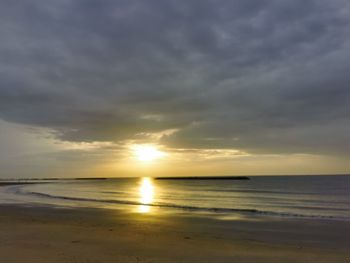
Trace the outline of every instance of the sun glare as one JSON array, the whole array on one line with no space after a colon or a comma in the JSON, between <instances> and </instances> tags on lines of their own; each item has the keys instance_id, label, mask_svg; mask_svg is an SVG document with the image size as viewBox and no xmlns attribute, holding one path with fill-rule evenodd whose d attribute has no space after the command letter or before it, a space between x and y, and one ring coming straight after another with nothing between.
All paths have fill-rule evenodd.
<instances>
[{"instance_id":1,"label":"sun glare","mask_svg":"<svg viewBox=\"0 0 350 263\"><path fill-rule=\"evenodd\" d=\"M141 182L139 190L140 200L141 204L142 204L139 208L139 212L143 213L147 213L150 212L150 204L152 204L154 196L154 189L151 178L145 177L143 177Z\"/></svg>"},{"instance_id":2,"label":"sun glare","mask_svg":"<svg viewBox=\"0 0 350 263\"><path fill-rule=\"evenodd\" d=\"M165 153L157 149L157 147L152 145L135 145L133 148L134 156L135 154L136 159L142 162L150 162L161 158L165 156Z\"/></svg>"}]
</instances>

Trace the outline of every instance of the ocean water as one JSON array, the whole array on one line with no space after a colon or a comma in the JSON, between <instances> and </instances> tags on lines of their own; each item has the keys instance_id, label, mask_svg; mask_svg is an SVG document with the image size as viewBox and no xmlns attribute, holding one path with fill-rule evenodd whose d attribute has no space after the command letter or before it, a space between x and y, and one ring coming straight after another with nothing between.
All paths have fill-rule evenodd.
<instances>
[{"instance_id":1,"label":"ocean water","mask_svg":"<svg viewBox=\"0 0 350 263\"><path fill-rule=\"evenodd\" d=\"M59 180L37 184L4 186L0 187L0 200L4 203L12 203L41 204L54 206L93 207L119 209L142 213L203 213L209 216L218 217L234 217L238 216L255 217L267 216L286 217L317 218L350 220L350 176L336 176L276 176L250 177L250 180L158 180L150 178L113 179L99 180Z\"/></svg>"}]
</instances>

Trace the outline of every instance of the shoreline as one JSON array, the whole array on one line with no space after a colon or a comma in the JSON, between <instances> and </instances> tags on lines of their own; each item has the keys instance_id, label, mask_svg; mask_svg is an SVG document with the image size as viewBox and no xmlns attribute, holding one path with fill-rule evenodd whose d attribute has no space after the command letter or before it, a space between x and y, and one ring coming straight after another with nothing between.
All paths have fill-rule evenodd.
<instances>
[{"instance_id":1,"label":"shoreline","mask_svg":"<svg viewBox=\"0 0 350 263\"><path fill-rule=\"evenodd\" d=\"M197 215L151 214L132 213L119 210L96 208L64 208L44 206L12 205L0 205L0 252L5 262L47 262L47 257L52 262L234 262L345 262L350 261L350 237L345 233L350 233L350 223L340 221L274 218L220 220Z\"/></svg>"},{"instance_id":2,"label":"shoreline","mask_svg":"<svg viewBox=\"0 0 350 263\"><path fill-rule=\"evenodd\" d=\"M177 205L152 203L145 205L142 203L136 201L102 200L96 201L100 205L91 205L90 202L94 203L95 200L87 198L78 197L52 196L48 194L37 193L30 195L18 195L16 192L12 197L17 201L10 202L12 201L5 202L2 204L12 205L20 205L33 204L37 206L48 207L64 207L77 209L92 208L99 208L111 210L125 210L129 212L137 209L137 207L146 206L157 210L158 213L165 214L188 214L195 217L210 213L212 218L228 220L237 218L258 219L271 218L275 220L294 220L298 219L305 220L319 220L343 222L350 222L350 217L344 216L301 214L266 210L262 210L251 208L223 208L199 206L197 207L185 205ZM51 184L50 182L0 182L0 194L2 189L13 186L28 185ZM36 196L47 198L47 201L34 201ZM60 201L69 202L60 204ZM81 204L73 204L76 202L81 202ZM29 199L21 198L23 197L29 197ZM136 209L131 209L132 206ZM34 198L32 202L31 198Z\"/></svg>"}]
</instances>

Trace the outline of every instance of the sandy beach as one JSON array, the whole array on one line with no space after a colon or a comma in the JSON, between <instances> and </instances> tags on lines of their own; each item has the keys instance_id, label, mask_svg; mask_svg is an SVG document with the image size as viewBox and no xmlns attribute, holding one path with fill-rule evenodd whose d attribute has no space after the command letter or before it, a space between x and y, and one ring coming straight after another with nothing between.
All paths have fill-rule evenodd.
<instances>
[{"instance_id":1,"label":"sandy beach","mask_svg":"<svg viewBox=\"0 0 350 263\"><path fill-rule=\"evenodd\" d=\"M1 263L25 262L30 263L53 262L158 262L271 262L350 262L350 222L278 218L223 220L210 219L205 217L168 214L157 215L133 213L103 209L33 207L14 205L0 205L0 247Z\"/></svg>"}]
</instances>

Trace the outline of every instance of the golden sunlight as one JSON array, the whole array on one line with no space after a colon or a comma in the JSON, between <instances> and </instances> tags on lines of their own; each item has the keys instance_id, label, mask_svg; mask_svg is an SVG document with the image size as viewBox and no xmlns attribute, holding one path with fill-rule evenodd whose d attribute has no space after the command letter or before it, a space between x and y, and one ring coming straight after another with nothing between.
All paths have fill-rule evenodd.
<instances>
[{"instance_id":1,"label":"golden sunlight","mask_svg":"<svg viewBox=\"0 0 350 263\"><path fill-rule=\"evenodd\" d=\"M146 213L150 211L150 204L152 204L154 196L154 189L152 181L152 179L147 177L143 177L141 182L139 190L140 200L141 205L140 206L138 211L142 213Z\"/></svg>"},{"instance_id":2,"label":"golden sunlight","mask_svg":"<svg viewBox=\"0 0 350 263\"><path fill-rule=\"evenodd\" d=\"M141 161L142 162L150 162L161 158L165 156L165 153L159 150L156 146L152 145L134 145L132 148L132 149L137 160Z\"/></svg>"}]
</instances>

